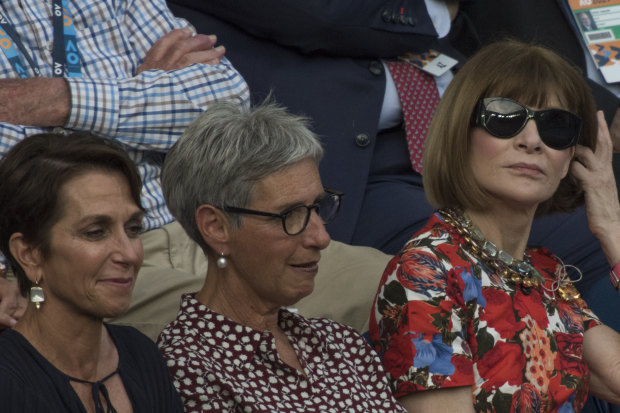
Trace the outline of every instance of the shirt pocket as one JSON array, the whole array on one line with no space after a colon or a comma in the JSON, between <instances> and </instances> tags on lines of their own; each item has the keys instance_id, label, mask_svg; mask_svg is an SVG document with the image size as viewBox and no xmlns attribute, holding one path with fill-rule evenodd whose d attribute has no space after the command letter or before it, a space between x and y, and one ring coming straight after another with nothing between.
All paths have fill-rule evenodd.
<instances>
[{"instance_id":1,"label":"shirt pocket","mask_svg":"<svg viewBox=\"0 0 620 413\"><path fill-rule=\"evenodd\" d=\"M138 59L133 50L123 28L116 17L110 16L110 18L87 26L76 27L76 35L78 42L78 47L82 61L82 65L85 75L95 78L115 78L120 79L133 76L136 70L136 63Z\"/></svg>"}]
</instances>

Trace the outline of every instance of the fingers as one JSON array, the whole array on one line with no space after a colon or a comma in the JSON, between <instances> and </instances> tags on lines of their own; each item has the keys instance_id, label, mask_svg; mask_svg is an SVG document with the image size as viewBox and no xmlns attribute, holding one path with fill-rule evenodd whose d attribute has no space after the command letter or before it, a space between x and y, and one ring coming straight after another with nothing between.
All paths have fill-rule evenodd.
<instances>
[{"instance_id":1,"label":"fingers","mask_svg":"<svg viewBox=\"0 0 620 413\"><path fill-rule=\"evenodd\" d=\"M216 65L220 63L225 54L225 49L223 46L219 46L208 50L188 53L181 57L178 62L172 70L177 69L183 68L195 63L201 63L205 64Z\"/></svg>"},{"instance_id":2,"label":"fingers","mask_svg":"<svg viewBox=\"0 0 620 413\"><path fill-rule=\"evenodd\" d=\"M27 305L27 300L19 294L19 290L16 282L12 282L3 278L0 278L0 330L12 327L16 324L18 320L23 314Z\"/></svg>"},{"instance_id":3,"label":"fingers","mask_svg":"<svg viewBox=\"0 0 620 413\"><path fill-rule=\"evenodd\" d=\"M612 139L614 151L616 152L620 152L620 107L616 112L610 126L610 134Z\"/></svg>"},{"instance_id":4,"label":"fingers","mask_svg":"<svg viewBox=\"0 0 620 413\"><path fill-rule=\"evenodd\" d=\"M10 328L14 327L17 322L17 320L5 314L0 314L0 332L8 328Z\"/></svg>"},{"instance_id":5,"label":"fingers","mask_svg":"<svg viewBox=\"0 0 620 413\"><path fill-rule=\"evenodd\" d=\"M597 115L598 124L597 143L595 151L587 147L578 145L575 150L575 161L571 166L571 171L574 177L579 180L583 188L585 197L586 213L590 230L599 240L602 248L610 264L615 265L620 259L620 205L618 201L618 193L611 161L613 148L610 136L603 114L599 111Z\"/></svg>"},{"instance_id":6,"label":"fingers","mask_svg":"<svg viewBox=\"0 0 620 413\"><path fill-rule=\"evenodd\" d=\"M578 179L582 180L588 172L596 173L600 175L603 171L608 169L611 174L612 172L611 162L613 153L613 146L611 140L609 131L602 111L597 111L597 117L598 123L596 149L594 152L588 147L581 145L576 145L574 157L577 162L573 162L573 172Z\"/></svg>"},{"instance_id":7,"label":"fingers","mask_svg":"<svg viewBox=\"0 0 620 413\"><path fill-rule=\"evenodd\" d=\"M610 163L612 158L613 152L613 144L611 139L610 132L608 128L602 111L598 111L597 114L598 125L597 142L596 153L598 158L602 160L608 160Z\"/></svg>"},{"instance_id":8,"label":"fingers","mask_svg":"<svg viewBox=\"0 0 620 413\"><path fill-rule=\"evenodd\" d=\"M159 48L161 52L166 52L171 56L175 56L179 57L189 53L201 51L206 51L213 48L217 41L217 37L213 35L195 34L197 35L184 36L188 33L183 32L183 36L172 36L166 39L162 38L152 46Z\"/></svg>"},{"instance_id":9,"label":"fingers","mask_svg":"<svg viewBox=\"0 0 620 413\"><path fill-rule=\"evenodd\" d=\"M598 128L596 149L594 152L588 147L578 145L575 149L575 162L572 163L571 170L573 176L579 180L585 192L587 209L595 211L600 207L611 206L615 203L617 204L617 188L612 163L613 147L608 129L602 111L597 112Z\"/></svg>"},{"instance_id":10,"label":"fingers","mask_svg":"<svg viewBox=\"0 0 620 413\"><path fill-rule=\"evenodd\" d=\"M194 34L189 28L175 29L158 39L147 53L144 61L137 70L136 75L143 71L156 69L167 71L172 70L181 69L195 63L212 64L219 64L225 52L224 46L214 47L217 41L217 37L213 35Z\"/></svg>"}]
</instances>

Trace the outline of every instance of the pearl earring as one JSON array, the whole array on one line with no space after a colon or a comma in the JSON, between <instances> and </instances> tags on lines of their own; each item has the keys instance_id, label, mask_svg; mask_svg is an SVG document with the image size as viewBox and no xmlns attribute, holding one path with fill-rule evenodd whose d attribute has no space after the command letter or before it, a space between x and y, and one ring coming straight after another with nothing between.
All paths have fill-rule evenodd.
<instances>
[{"instance_id":1,"label":"pearl earring","mask_svg":"<svg viewBox=\"0 0 620 413\"><path fill-rule=\"evenodd\" d=\"M218 258L216 263L218 268L222 269L226 268L227 264L227 260L225 257L223 252L221 252L221 257Z\"/></svg>"}]
</instances>

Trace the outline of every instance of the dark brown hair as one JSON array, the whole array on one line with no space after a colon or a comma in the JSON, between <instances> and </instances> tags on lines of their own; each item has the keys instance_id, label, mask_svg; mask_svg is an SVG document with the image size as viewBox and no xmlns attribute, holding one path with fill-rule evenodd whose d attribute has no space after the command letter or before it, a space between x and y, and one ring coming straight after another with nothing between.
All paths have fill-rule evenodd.
<instances>
[{"instance_id":1,"label":"dark brown hair","mask_svg":"<svg viewBox=\"0 0 620 413\"><path fill-rule=\"evenodd\" d=\"M455 76L442 98L429 128L423 160L425 192L430 203L437 207L456 206L478 210L486 209L491 196L476 183L469 162L470 135L473 128L472 117L479 98L496 96L511 98L531 107L545 107L550 99L557 98L562 108L578 115L582 121L579 144L595 149L596 144L597 124L595 104L590 90L581 73L572 65L548 48L512 40L503 40L483 48L470 59ZM571 211L584 202L581 186L570 172L561 182L552 198L540 204L537 210L537 215Z\"/></svg>"},{"instance_id":2,"label":"dark brown hair","mask_svg":"<svg viewBox=\"0 0 620 413\"><path fill-rule=\"evenodd\" d=\"M118 172L126 177L132 198L142 210L140 199L141 180L134 163L119 145L107 139L100 138L88 133L74 133L67 135L44 133L27 137L12 148L0 162L0 250L6 258L10 268L17 278L21 292L24 296L32 285L21 267L11 254L9 246L10 237L15 233L22 233L26 241L40 250L44 258L48 257L50 248L49 241L51 227L63 216L63 206L59 201L60 190L65 183L73 178L90 171Z\"/></svg>"}]
</instances>

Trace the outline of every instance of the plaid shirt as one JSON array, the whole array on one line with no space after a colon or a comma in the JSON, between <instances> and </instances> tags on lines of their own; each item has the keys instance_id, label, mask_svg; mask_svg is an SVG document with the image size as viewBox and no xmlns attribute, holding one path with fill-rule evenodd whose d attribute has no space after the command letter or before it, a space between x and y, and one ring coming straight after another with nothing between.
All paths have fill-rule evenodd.
<instances>
[{"instance_id":1,"label":"plaid shirt","mask_svg":"<svg viewBox=\"0 0 620 413\"><path fill-rule=\"evenodd\" d=\"M157 228L174 220L165 205L159 179L165 153L178 139L187 125L213 102L228 99L246 107L249 101L249 90L244 80L226 58L218 65L195 64L183 69L170 71L152 70L133 75L156 40L173 29L192 26L185 20L175 18L162 0L69 0L68 11L73 18L82 65L82 78L67 78L71 92L71 111L65 129L84 130L120 141L137 165L144 184L142 202L147 211L145 230ZM40 68L43 77L52 77L52 54L53 36L51 0L1 0L0 9L17 31L22 42ZM0 122L0 157L26 136L52 130ZM17 74L4 54L0 52L0 78L18 78ZM30 75L34 76L32 69L27 65Z\"/></svg>"}]
</instances>

